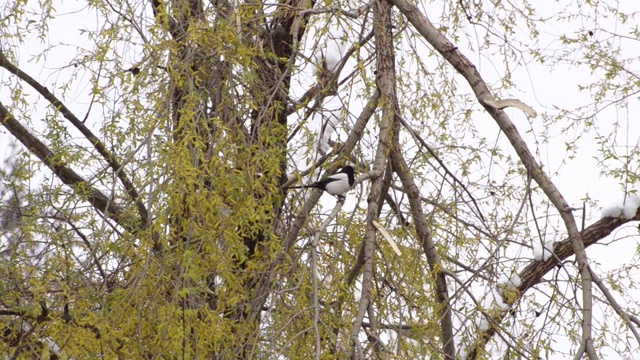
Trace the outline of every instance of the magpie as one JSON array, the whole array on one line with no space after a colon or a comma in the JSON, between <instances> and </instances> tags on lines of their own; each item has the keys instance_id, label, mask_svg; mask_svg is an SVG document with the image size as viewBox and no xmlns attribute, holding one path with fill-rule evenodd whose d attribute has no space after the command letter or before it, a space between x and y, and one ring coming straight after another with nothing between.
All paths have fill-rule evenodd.
<instances>
[{"instance_id":1,"label":"magpie","mask_svg":"<svg viewBox=\"0 0 640 360\"><path fill-rule=\"evenodd\" d=\"M323 190L334 196L342 196L354 185L354 167L346 165L339 172L309 185L287 187L284 189L299 188L315 188Z\"/></svg>"}]
</instances>

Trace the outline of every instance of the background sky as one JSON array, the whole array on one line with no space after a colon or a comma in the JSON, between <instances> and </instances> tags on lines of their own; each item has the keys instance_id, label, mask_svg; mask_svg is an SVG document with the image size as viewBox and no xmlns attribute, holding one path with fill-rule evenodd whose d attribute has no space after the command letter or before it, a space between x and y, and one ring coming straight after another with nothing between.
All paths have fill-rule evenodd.
<instances>
[{"instance_id":1,"label":"background sky","mask_svg":"<svg viewBox=\"0 0 640 360\"><path fill-rule=\"evenodd\" d=\"M533 107L540 114L535 118L528 118L518 109L505 110L571 207L582 208L585 197L594 200L597 205L586 207L587 226L601 218L601 208L624 201L624 191L633 190L624 185L622 180L603 170L603 163L620 168L615 160L607 160L599 149L604 147L627 157L627 167L640 176L640 125L638 96L634 94L626 99L623 106L607 104L623 98L623 94L611 94L607 100L594 105L592 92L579 88L601 80L607 73L607 68L590 68L583 64L583 53L579 46L562 44L562 36L577 37L587 34L584 48L598 42L609 43L618 51L620 58L638 60L627 65L637 82L640 76L640 47L637 39L616 37L611 34L629 35L640 19L634 15L625 25L603 13L590 12L589 8L571 5L567 2L545 2L537 8L541 33L534 44L526 27L514 28L515 35L507 35L513 47L504 46L503 51L522 51L522 61L505 67L499 46L479 51L486 33L495 30L467 24L467 37L461 37L455 44L475 64L487 83L499 85L506 71L511 73L514 86L498 94L501 98L516 98ZM74 71L73 59L83 52L94 48L94 43L86 34L106 25L102 14L74 2L56 3L56 17L45 32L48 37L41 39L37 28L23 44L1 43L4 49L12 48L22 69L52 90L67 84L69 75ZM607 271L638 263L638 241L636 224L628 224L600 243L589 248L587 252L595 270L602 276ZM90 75L84 74L74 80L73 90L66 94L65 102L75 113L84 116L91 101ZM510 147L494 122L479 106L475 104L473 120L480 136L490 139L506 149ZM555 64L536 62L528 53L530 47L542 48L549 54L558 54L575 61L565 61ZM436 25L446 26L445 7L436 2L422 9ZM293 89L294 93L302 94L313 80L313 70L310 66L300 74ZM44 114L37 96L30 95L28 99L32 105L31 121L35 132L40 132L38 118ZM572 118L575 109L584 106L597 109L592 125ZM640 292L631 289L630 296L618 298L619 302L640 313ZM350 94L339 94L349 105L349 112L357 115L362 107L362 100ZM7 145L12 138L0 127L0 161L12 154ZM105 111L93 108L89 113L87 124L100 123ZM623 10L630 12L640 10L640 4L629 1L616 4ZM335 200L323 194L323 206L330 210ZM10 94L7 89L0 89L0 99L7 105ZM351 211L356 205L352 196L343 211ZM583 15L570 19L562 19L563 15L577 12ZM438 59L423 58L424 63L436 66ZM341 74L349 74L355 62L350 62ZM0 82L14 76L0 71ZM343 129L337 129L334 140L347 133ZM458 76L458 86L465 91L470 91ZM310 129L319 129L318 119L311 121ZM630 272L635 279L640 279L640 272L636 269ZM559 337L557 345L561 348L569 344ZM130 65L141 59L130 53ZM563 120L557 120L563 109L569 110ZM522 256L531 249L518 249ZM501 171L497 168L493 175L499 178ZM611 80L621 82L632 80L619 78ZM480 286L473 291L486 292ZM601 319L596 307L594 316ZM408 50L410 46L406 42L402 47ZM307 49L307 56L315 55ZM505 34L494 34L497 39ZM612 350L611 358L618 356ZM579 223L581 215L575 214ZM33 179L34 185L41 179ZM422 190L428 195L429 188Z\"/></svg>"}]
</instances>

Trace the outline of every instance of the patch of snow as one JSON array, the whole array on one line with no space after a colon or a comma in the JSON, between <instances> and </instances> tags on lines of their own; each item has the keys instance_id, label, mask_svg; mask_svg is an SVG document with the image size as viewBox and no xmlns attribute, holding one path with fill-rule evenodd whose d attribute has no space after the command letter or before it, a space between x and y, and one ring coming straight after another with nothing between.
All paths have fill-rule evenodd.
<instances>
[{"instance_id":1,"label":"patch of snow","mask_svg":"<svg viewBox=\"0 0 640 360\"><path fill-rule=\"evenodd\" d=\"M627 193L622 200L618 200L607 205L602 208L602 218L611 217L616 218L622 216L627 219L630 219L634 217L637 211L640 206L640 186L636 186L635 188Z\"/></svg>"},{"instance_id":2,"label":"patch of snow","mask_svg":"<svg viewBox=\"0 0 640 360\"><path fill-rule=\"evenodd\" d=\"M489 328L489 322L485 317L484 315L481 315L481 317L478 322L478 328L483 332L488 330Z\"/></svg>"},{"instance_id":3,"label":"patch of snow","mask_svg":"<svg viewBox=\"0 0 640 360\"><path fill-rule=\"evenodd\" d=\"M343 105L341 99L337 96L328 96L323 101L322 108L313 115L314 119L318 119L321 125L320 132L318 137L317 148L322 154L325 154L331 150L329 142L338 125L342 113Z\"/></svg>"},{"instance_id":4,"label":"patch of snow","mask_svg":"<svg viewBox=\"0 0 640 360\"><path fill-rule=\"evenodd\" d=\"M533 250L533 255L535 260L540 261L545 261L549 259L549 258L553 256L553 242L547 242L543 245L540 240L532 240Z\"/></svg>"},{"instance_id":5,"label":"patch of snow","mask_svg":"<svg viewBox=\"0 0 640 360\"><path fill-rule=\"evenodd\" d=\"M509 287L514 288L518 288L521 284L521 280L518 274L517 273L513 273L510 277L506 275L501 275L497 282L498 286L499 289Z\"/></svg>"},{"instance_id":6,"label":"patch of snow","mask_svg":"<svg viewBox=\"0 0 640 360\"><path fill-rule=\"evenodd\" d=\"M636 193L631 193L627 195L623 205L622 215L627 219L630 219L634 217L637 211L640 206L640 196Z\"/></svg>"},{"instance_id":7,"label":"patch of snow","mask_svg":"<svg viewBox=\"0 0 640 360\"><path fill-rule=\"evenodd\" d=\"M502 296L497 289L491 289L485 297L482 305L485 310L494 309L503 310L508 307L506 303L504 303Z\"/></svg>"},{"instance_id":8,"label":"patch of snow","mask_svg":"<svg viewBox=\"0 0 640 360\"><path fill-rule=\"evenodd\" d=\"M522 282L522 281L518 274L517 273L513 273L509 280L509 281L512 287L513 286L514 288L518 288L521 286Z\"/></svg>"},{"instance_id":9,"label":"patch of snow","mask_svg":"<svg viewBox=\"0 0 640 360\"><path fill-rule=\"evenodd\" d=\"M468 349L465 347L461 347L463 348L460 348L458 356L461 360L467 360L468 356Z\"/></svg>"},{"instance_id":10,"label":"patch of snow","mask_svg":"<svg viewBox=\"0 0 640 360\"><path fill-rule=\"evenodd\" d=\"M342 55L343 49L338 43L339 40L335 39L328 39L327 44L327 48L325 56L325 60L328 71L334 72L336 71L342 59Z\"/></svg>"},{"instance_id":11,"label":"patch of snow","mask_svg":"<svg viewBox=\"0 0 640 360\"><path fill-rule=\"evenodd\" d=\"M611 218L616 218L620 216L622 214L623 208L620 204L616 203L612 203L602 208L601 215L602 213L602 218L613 217Z\"/></svg>"},{"instance_id":12,"label":"patch of snow","mask_svg":"<svg viewBox=\"0 0 640 360\"><path fill-rule=\"evenodd\" d=\"M344 29L338 24L333 24L329 26L330 28L328 34L324 40L324 44L319 46L320 50L315 53L315 58L316 74L318 74L323 68L335 74L344 55L346 46L346 38Z\"/></svg>"}]
</instances>

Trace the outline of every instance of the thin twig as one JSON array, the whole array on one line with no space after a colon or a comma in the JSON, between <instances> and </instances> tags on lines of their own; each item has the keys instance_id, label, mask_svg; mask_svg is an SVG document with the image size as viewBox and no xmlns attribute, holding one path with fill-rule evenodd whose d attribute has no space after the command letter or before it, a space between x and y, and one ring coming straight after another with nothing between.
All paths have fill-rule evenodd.
<instances>
[{"instance_id":1,"label":"thin twig","mask_svg":"<svg viewBox=\"0 0 640 360\"><path fill-rule=\"evenodd\" d=\"M426 148L429 153L438 163L447 174L457 183L458 183L467 194L473 203L482 222L485 222L485 219L474 197L463 183L453 174L439 157L432 149L412 127L408 123L402 116L398 115L397 116L398 119L407 130L422 147Z\"/></svg>"}]
</instances>

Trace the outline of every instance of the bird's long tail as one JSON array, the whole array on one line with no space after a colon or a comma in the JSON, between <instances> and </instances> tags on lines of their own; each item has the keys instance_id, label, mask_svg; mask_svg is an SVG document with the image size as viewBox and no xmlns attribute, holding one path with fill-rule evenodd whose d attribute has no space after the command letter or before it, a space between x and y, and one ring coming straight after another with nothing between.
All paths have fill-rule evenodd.
<instances>
[{"instance_id":1,"label":"bird's long tail","mask_svg":"<svg viewBox=\"0 0 640 360\"><path fill-rule=\"evenodd\" d=\"M314 186L302 185L304 186L297 186L283 187L283 189L293 189L310 188L314 188Z\"/></svg>"}]
</instances>

